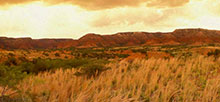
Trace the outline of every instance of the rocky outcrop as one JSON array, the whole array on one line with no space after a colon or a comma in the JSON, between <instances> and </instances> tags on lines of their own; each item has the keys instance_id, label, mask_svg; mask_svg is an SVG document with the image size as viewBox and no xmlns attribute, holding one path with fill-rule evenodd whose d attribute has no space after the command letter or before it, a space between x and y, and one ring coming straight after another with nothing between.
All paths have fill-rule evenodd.
<instances>
[{"instance_id":1,"label":"rocky outcrop","mask_svg":"<svg viewBox=\"0 0 220 102\"><path fill-rule=\"evenodd\" d=\"M104 47L125 46L131 46L152 45L177 45L186 44L191 45L212 44L220 44L220 31L215 30L199 29L178 29L173 32L165 33L158 32L154 33L142 32L126 32L110 35L88 34L84 36L77 40L69 39L42 39L20 38L12 38L0 37L0 48L5 49L44 49L59 48L78 47L82 48L93 47Z\"/></svg>"}]
</instances>

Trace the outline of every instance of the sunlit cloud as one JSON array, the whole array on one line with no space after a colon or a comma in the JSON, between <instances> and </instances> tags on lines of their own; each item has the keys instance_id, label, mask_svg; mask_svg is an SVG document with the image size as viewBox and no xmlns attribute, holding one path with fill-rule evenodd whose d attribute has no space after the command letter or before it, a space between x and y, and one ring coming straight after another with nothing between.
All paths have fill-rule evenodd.
<instances>
[{"instance_id":1,"label":"sunlit cloud","mask_svg":"<svg viewBox=\"0 0 220 102\"><path fill-rule=\"evenodd\" d=\"M124 0L123 2L118 0L10 0L12 1L7 0L3 1L1 0L0 7L0 36L21 37L46 38L78 38L88 33L110 34L119 32L136 31L156 32L159 31L165 32L172 31L178 28L197 28L220 29L220 16L220 0Z\"/></svg>"},{"instance_id":2,"label":"sunlit cloud","mask_svg":"<svg viewBox=\"0 0 220 102\"><path fill-rule=\"evenodd\" d=\"M189 0L0 0L0 5L5 6L9 6L17 4L23 4L35 2L40 2L44 3L48 5L66 4L69 4L81 7L82 8L84 8L88 10L94 10L107 9L119 7L135 7L146 4L148 6L155 7L153 6L160 7L172 7L181 6L189 2Z\"/></svg>"}]
</instances>

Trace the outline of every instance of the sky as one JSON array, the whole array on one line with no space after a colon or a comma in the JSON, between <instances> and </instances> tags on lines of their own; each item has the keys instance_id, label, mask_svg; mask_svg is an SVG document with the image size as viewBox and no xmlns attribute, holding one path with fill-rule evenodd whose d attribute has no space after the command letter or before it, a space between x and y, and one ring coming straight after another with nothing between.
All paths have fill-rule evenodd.
<instances>
[{"instance_id":1,"label":"sky","mask_svg":"<svg viewBox=\"0 0 220 102\"><path fill-rule=\"evenodd\" d=\"M119 32L164 32L171 32L176 29L187 28L198 28L213 29L220 30L220 0L0 0L0 36L13 37L31 37L36 39L43 38L70 38L77 39L88 33L105 34L113 34Z\"/></svg>"}]
</instances>

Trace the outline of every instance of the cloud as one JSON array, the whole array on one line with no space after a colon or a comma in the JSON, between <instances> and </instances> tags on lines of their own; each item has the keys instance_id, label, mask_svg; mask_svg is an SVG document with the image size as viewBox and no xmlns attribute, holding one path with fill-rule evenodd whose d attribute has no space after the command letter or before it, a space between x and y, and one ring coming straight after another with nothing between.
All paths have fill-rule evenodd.
<instances>
[{"instance_id":1,"label":"cloud","mask_svg":"<svg viewBox=\"0 0 220 102\"><path fill-rule=\"evenodd\" d=\"M7 5L20 4L32 2L36 1L40 1L38 0L0 0L0 5L2 6Z\"/></svg>"},{"instance_id":2,"label":"cloud","mask_svg":"<svg viewBox=\"0 0 220 102\"><path fill-rule=\"evenodd\" d=\"M207 0L203 5L203 7L206 7L207 9L211 14L209 14L213 16L214 15L220 16L220 1L218 0Z\"/></svg>"},{"instance_id":3,"label":"cloud","mask_svg":"<svg viewBox=\"0 0 220 102\"><path fill-rule=\"evenodd\" d=\"M134 6L132 7L138 6L146 1L147 0L44 0L46 3L51 4L59 4L63 3L75 5L88 10L94 10L107 9L119 7L130 6Z\"/></svg>"},{"instance_id":4,"label":"cloud","mask_svg":"<svg viewBox=\"0 0 220 102\"><path fill-rule=\"evenodd\" d=\"M15 4L20 4L32 2L38 1L43 2L49 5L66 4L68 4L78 6L85 9L90 10L97 10L108 9L120 7L136 7L142 5L146 5L152 7L174 7L181 6L189 2L189 0L0 0L0 5L5 5L9 6Z\"/></svg>"},{"instance_id":5,"label":"cloud","mask_svg":"<svg viewBox=\"0 0 220 102\"><path fill-rule=\"evenodd\" d=\"M67 0L44 0L44 2L53 5L58 5L56 6L47 6L43 3L35 3L27 5L17 6L11 8L6 10L0 10L0 36L7 36L16 37L29 36L35 38L42 38L46 37L51 38L56 37L61 37L78 38L87 33L108 34L112 34L117 32L138 31L154 32L157 31L172 31L177 28L195 28L220 29L220 23L216 21L220 21L220 0L193 0L185 5L181 2L170 4L171 0L166 1L156 0L146 0L142 2L131 4L123 2L110 4L103 2L101 2L105 4L100 4L99 0L94 0L96 3L91 2L92 0L83 0L79 1ZM0 4L4 5L13 4L15 5L20 3L18 2L6 1L0 3ZM20 4L31 2L26 0ZM82 1L87 1L88 4L79 4L82 3L86 3ZM157 1L157 5L152 4ZM71 5L77 5L80 7L73 6ZM103 1L111 2L107 0L103 0ZM96 11L88 11L90 10L98 10ZM91 5L87 7L84 5Z\"/></svg>"},{"instance_id":6,"label":"cloud","mask_svg":"<svg viewBox=\"0 0 220 102\"><path fill-rule=\"evenodd\" d=\"M186 19L195 19L193 18L197 15L192 15L191 9L187 9L186 7L177 8L161 9L149 8L145 7L141 7L139 8L120 8L103 11L101 11L93 17L91 17L95 19L91 19L90 24L91 26L99 28L97 27L101 27L100 28L111 26L126 25L132 25L136 24L141 23L144 25L153 27L154 26L162 25L167 26L166 21L171 20L188 18ZM175 23L177 22L172 22ZM181 23L180 21L179 23Z\"/></svg>"},{"instance_id":7,"label":"cloud","mask_svg":"<svg viewBox=\"0 0 220 102\"><path fill-rule=\"evenodd\" d=\"M175 7L182 6L190 1L191 0L150 0L147 2L147 6L150 7L158 7L160 8L163 7L161 8L166 7Z\"/></svg>"},{"instance_id":8,"label":"cloud","mask_svg":"<svg viewBox=\"0 0 220 102\"><path fill-rule=\"evenodd\" d=\"M100 13L93 16L96 16L91 18L96 18L91 20L90 25L94 27L104 27L109 26L126 25L132 25L137 23L152 24L153 24L158 21L163 19L162 15L155 10L153 10L145 8L137 8L139 9L133 8L125 8L121 9L115 9L99 12Z\"/></svg>"},{"instance_id":9,"label":"cloud","mask_svg":"<svg viewBox=\"0 0 220 102\"><path fill-rule=\"evenodd\" d=\"M189 2L189 0L43 0L46 2L50 4L54 4L67 3L79 6L79 7L84 8L90 10L94 10L107 9L119 7L132 7L139 6L143 4L147 4L147 6L154 7L174 7L181 6Z\"/></svg>"}]
</instances>

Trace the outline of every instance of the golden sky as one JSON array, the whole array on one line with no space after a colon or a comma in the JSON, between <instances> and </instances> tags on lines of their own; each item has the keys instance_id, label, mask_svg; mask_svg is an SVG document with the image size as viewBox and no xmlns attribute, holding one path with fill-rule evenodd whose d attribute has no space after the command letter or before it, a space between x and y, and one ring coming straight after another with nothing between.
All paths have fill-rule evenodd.
<instances>
[{"instance_id":1,"label":"golden sky","mask_svg":"<svg viewBox=\"0 0 220 102\"><path fill-rule=\"evenodd\" d=\"M216 29L220 30L220 0L0 0L0 36L15 37L49 38L72 38L76 39L88 33L108 34L112 34L118 32L138 31L155 32L159 31L164 32L168 32L178 28L197 28Z\"/></svg>"}]
</instances>

